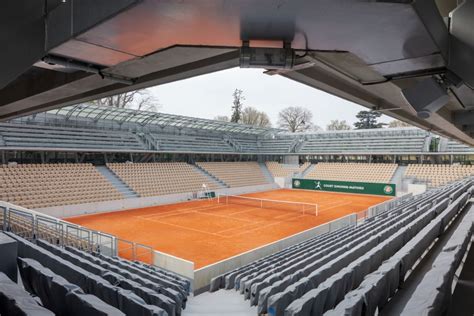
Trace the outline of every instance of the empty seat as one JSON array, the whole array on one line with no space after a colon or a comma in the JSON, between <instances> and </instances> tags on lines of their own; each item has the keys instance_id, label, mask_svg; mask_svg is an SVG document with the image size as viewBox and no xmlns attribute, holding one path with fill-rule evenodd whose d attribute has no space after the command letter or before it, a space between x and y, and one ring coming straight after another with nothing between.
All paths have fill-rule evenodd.
<instances>
[{"instance_id":1,"label":"empty seat","mask_svg":"<svg viewBox=\"0 0 474 316\"><path fill-rule=\"evenodd\" d=\"M311 179L342 181L368 182L383 183L390 183L391 180L398 166L396 164L372 163L318 163L304 178Z\"/></svg>"},{"instance_id":2,"label":"empty seat","mask_svg":"<svg viewBox=\"0 0 474 316\"><path fill-rule=\"evenodd\" d=\"M35 260L26 258L18 258L18 264L24 287L31 293L39 297L44 305L46 307L57 315L125 315L117 309L109 305L92 295L86 294L76 285L69 282L64 278L54 273L49 269L43 266Z\"/></svg>"},{"instance_id":3,"label":"empty seat","mask_svg":"<svg viewBox=\"0 0 474 316\"><path fill-rule=\"evenodd\" d=\"M54 313L40 306L37 301L32 298L26 291L7 277L4 273L0 272L0 315L5 315L49 316L53 316Z\"/></svg>"},{"instance_id":4,"label":"empty seat","mask_svg":"<svg viewBox=\"0 0 474 316\"><path fill-rule=\"evenodd\" d=\"M269 183L266 179L261 168L257 162L198 162L197 165L219 179L230 187L238 187L267 184Z\"/></svg>"}]
</instances>

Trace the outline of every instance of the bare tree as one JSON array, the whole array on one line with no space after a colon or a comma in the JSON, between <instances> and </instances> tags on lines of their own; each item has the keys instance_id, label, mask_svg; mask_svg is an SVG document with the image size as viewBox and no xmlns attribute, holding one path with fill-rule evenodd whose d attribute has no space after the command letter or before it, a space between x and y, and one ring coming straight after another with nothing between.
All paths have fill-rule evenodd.
<instances>
[{"instance_id":1,"label":"bare tree","mask_svg":"<svg viewBox=\"0 0 474 316\"><path fill-rule=\"evenodd\" d=\"M146 111L157 111L160 107L155 97L151 95L149 91L145 89L138 90L127 92L107 97L93 101L92 103L99 105L106 106L121 108L126 108L139 110Z\"/></svg>"},{"instance_id":2,"label":"bare tree","mask_svg":"<svg viewBox=\"0 0 474 316\"><path fill-rule=\"evenodd\" d=\"M345 121L347 120L331 120L329 124L327 125L326 130L330 131L333 130L350 130L351 128L351 126Z\"/></svg>"},{"instance_id":3,"label":"bare tree","mask_svg":"<svg viewBox=\"0 0 474 316\"><path fill-rule=\"evenodd\" d=\"M252 107L245 107L242 112L241 116L241 120L240 122L244 124L257 126L262 127L271 127L271 123L269 118L267 114Z\"/></svg>"},{"instance_id":4,"label":"bare tree","mask_svg":"<svg viewBox=\"0 0 474 316\"><path fill-rule=\"evenodd\" d=\"M233 102L232 111L231 122L237 123L240 122L241 118L243 104L243 100L245 100L245 98L243 95L243 91L239 89L235 89L233 93Z\"/></svg>"},{"instance_id":5,"label":"bare tree","mask_svg":"<svg viewBox=\"0 0 474 316\"><path fill-rule=\"evenodd\" d=\"M390 122L389 121L388 128L408 127L412 127L413 126L405 122L397 120L394 120Z\"/></svg>"},{"instance_id":6,"label":"bare tree","mask_svg":"<svg viewBox=\"0 0 474 316\"><path fill-rule=\"evenodd\" d=\"M224 115L224 116L221 115L219 116L214 117L214 120L226 122L229 122L229 117Z\"/></svg>"},{"instance_id":7,"label":"bare tree","mask_svg":"<svg viewBox=\"0 0 474 316\"><path fill-rule=\"evenodd\" d=\"M279 112L278 127L286 129L291 132L301 132L310 130L314 128L314 127L311 121L312 119L312 115L311 111L303 107L288 107Z\"/></svg>"}]
</instances>

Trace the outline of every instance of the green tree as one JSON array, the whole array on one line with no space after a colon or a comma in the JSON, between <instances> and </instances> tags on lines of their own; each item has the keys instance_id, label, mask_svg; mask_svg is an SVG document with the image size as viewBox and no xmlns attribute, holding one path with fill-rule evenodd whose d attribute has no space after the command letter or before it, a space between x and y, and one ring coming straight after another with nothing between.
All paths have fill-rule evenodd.
<instances>
[{"instance_id":1,"label":"green tree","mask_svg":"<svg viewBox=\"0 0 474 316\"><path fill-rule=\"evenodd\" d=\"M326 130L330 131L335 130L350 130L351 128L351 126L344 120L331 120L329 124L327 125Z\"/></svg>"},{"instance_id":2,"label":"green tree","mask_svg":"<svg viewBox=\"0 0 474 316\"><path fill-rule=\"evenodd\" d=\"M377 122L377 119L381 117L382 114L380 112L372 111L360 111L356 116L356 117L359 121L354 123L355 128L358 129L370 129L381 128L385 125L388 125L385 123L381 123Z\"/></svg>"},{"instance_id":3,"label":"green tree","mask_svg":"<svg viewBox=\"0 0 474 316\"><path fill-rule=\"evenodd\" d=\"M243 102L244 99L245 101L245 97L243 95L243 91L239 89L235 89L233 93L233 104L232 109L231 122L238 123L241 121Z\"/></svg>"}]
</instances>

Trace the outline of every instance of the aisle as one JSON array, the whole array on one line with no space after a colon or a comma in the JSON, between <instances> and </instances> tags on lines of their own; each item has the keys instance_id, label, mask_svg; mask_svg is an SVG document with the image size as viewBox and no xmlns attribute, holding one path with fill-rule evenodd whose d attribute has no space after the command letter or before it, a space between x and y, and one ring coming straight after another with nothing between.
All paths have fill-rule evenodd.
<instances>
[{"instance_id":1,"label":"aisle","mask_svg":"<svg viewBox=\"0 0 474 316\"><path fill-rule=\"evenodd\" d=\"M214 293L206 292L195 297L190 297L187 303L186 309L182 311L182 316L220 316L224 315L229 316L253 316L257 315L257 306L249 307L249 301L244 301L242 295L233 290L220 290Z\"/></svg>"}]
</instances>

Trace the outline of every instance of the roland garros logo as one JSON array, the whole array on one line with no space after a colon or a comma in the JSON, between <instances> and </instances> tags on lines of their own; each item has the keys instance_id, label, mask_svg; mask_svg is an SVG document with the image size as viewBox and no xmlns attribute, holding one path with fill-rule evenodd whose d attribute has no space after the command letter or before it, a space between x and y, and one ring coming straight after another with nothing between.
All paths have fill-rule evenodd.
<instances>
[{"instance_id":1,"label":"roland garros logo","mask_svg":"<svg viewBox=\"0 0 474 316\"><path fill-rule=\"evenodd\" d=\"M391 194L393 192L393 188L391 186L387 185L386 185L383 190L384 190L384 193L387 194Z\"/></svg>"},{"instance_id":2,"label":"roland garros logo","mask_svg":"<svg viewBox=\"0 0 474 316\"><path fill-rule=\"evenodd\" d=\"M301 183L299 180L295 180L294 182L294 186L296 187L300 187Z\"/></svg>"}]
</instances>

